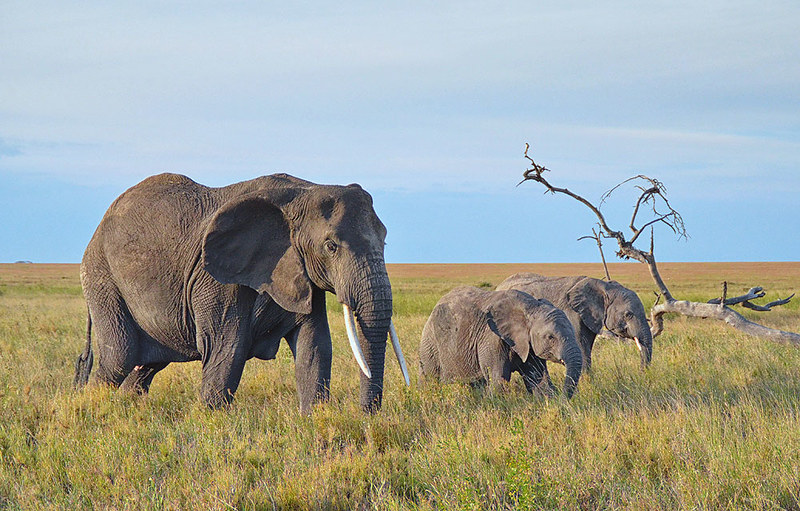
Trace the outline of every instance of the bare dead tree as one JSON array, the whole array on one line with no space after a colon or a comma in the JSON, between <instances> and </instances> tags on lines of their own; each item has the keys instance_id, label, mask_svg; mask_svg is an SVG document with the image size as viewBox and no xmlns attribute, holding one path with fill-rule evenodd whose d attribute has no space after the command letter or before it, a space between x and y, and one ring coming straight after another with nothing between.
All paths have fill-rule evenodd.
<instances>
[{"instance_id":1,"label":"bare dead tree","mask_svg":"<svg viewBox=\"0 0 800 511\"><path fill-rule=\"evenodd\" d=\"M602 247L602 237L593 227L591 236L588 235L578 238L578 242L585 239L593 239L597 244L607 280L609 281L613 280L611 279L607 264Z\"/></svg>"},{"instance_id":2,"label":"bare dead tree","mask_svg":"<svg viewBox=\"0 0 800 511\"><path fill-rule=\"evenodd\" d=\"M765 296L762 287L754 287L745 295L727 299L727 282L723 284L723 295L706 303L693 302L675 299L660 275L654 255L654 238L653 229L655 225L665 225L680 238L688 236L681 215L670 205L664 184L657 180L643 175L637 175L616 185L602 196L600 206L622 185L633 182L641 192L635 204L629 227L631 234L629 240L623 232L610 228L600 209L583 197L567 189L553 186L543 175L550 170L536 163L528 154L530 146L526 144L524 156L530 163L531 167L525 171L521 182L532 181L542 184L547 192L564 194L583 204L593 212L598 219L599 232L582 238L594 238L600 246L600 237L615 240L618 246L617 256L622 259L632 259L646 264L659 291L655 305L651 309L651 330L654 338L663 332L663 316L671 312L687 316L720 320L745 333L800 347L800 334L769 328L749 320L729 307L738 304L756 311L768 311L775 307L788 303L794 295L762 305L754 304L750 301ZM650 244L648 252L638 248L633 245L649 227L650 231ZM643 221L638 217L645 207L651 211L651 219ZM659 303L662 296L664 301Z\"/></svg>"}]
</instances>

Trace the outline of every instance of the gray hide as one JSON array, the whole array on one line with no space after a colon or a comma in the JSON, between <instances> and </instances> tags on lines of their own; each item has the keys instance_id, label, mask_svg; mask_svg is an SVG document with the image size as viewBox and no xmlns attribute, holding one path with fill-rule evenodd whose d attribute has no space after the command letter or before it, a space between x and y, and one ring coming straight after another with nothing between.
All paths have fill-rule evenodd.
<instances>
[{"instance_id":1,"label":"gray hide","mask_svg":"<svg viewBox=\"0 0 800 511\"><path fill-rule=\"evenodd\" d=\"M392 295L383 255L386 229L374 212L370 195L357 185L341 186L319 185L284 174L266 176L220 188L205 187L182 175L162 174L147 179L126 191L109 208L86 249L81 267L81 281L88 305L89 325L86 347L76 364L75 386L86 384L94 360L96 381L146 392L155 374L171 362L202 361L201 396L212 408L229 403L238 386L246 359L274 359L283 338L294 354L297 391L302 412L329 397L332 349L324 292L334 293L338 301L350 307L357 317L362 346L373 379L361 375L361 405L370 412L381 407L385 348L392 311Z\"/></svg>"},{"instance_id":2,"label":"gray hide","mask_svg":"<svg viewBox=\"0 0 800 511\"><path fill-rule=\"evenodd\" d=\"M511 372L520 372L529 393L536 389L547 391L541 387L546 360L566 364L564 394L569 398L574 391L582 371L582 357L571 326L564 313L545 300L538 300L520 291L489 291L471 287L459 287L447 294L437 303L424 328L420 346L420 367L423 376L439 378L444 381L488 381L494 389L502 388L509 380Z\"/></svg>"},{"instance_id":3,"label":"gray hide","mask_svg":"<svg viewBox=\"0 0 800 511\"><path fill-rule=\"evenodd\" d=\"M604 328L621 337L635 340L640 350L640 361L643 368L650 364L652 353L652 337L643 304L636 293L614 281L609 282L584 276L570 277L548 277L531 273L519 273L509 277L499 285L497 289L516 289L550 301L565 312L573 325L583 354L586 369L590 372L592 363L591 354L595 338Z\"/></svg>"}]
</instances>

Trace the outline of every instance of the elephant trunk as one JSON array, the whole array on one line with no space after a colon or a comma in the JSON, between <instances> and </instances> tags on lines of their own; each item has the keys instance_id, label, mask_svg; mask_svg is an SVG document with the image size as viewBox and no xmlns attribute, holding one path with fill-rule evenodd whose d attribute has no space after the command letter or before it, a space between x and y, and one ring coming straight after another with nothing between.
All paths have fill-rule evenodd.
<instances>
[{"instance_id":1,"label":"elephant trunk","mask_svg":"<svg viewBox=\"0 0 800 511\"><path fill-rule=\"evenodd\" d=\"M566 368L566 372L564 386L564 394L567 398L571 398L575 391L583 368L583 357L576 341L572 343L565 343L562 349L562 359Z\"/></svg>"},{"instance_id":2,"label":"elephant trunk","mask_svg":"<svg viewBox=\"0 0 800 511\"><path fill-rule=\"evenodd\" d=\"M351 295L359 332L359 340L370 375L368 378L362 371L360 375L360 400L362 408L370 414L380 409L382 401L385 355L392 313L392 293L383 258L370 261L362 269L362 278L355 280Z\"/></svg>"},{"instance_id":3,"label":"elephant trunk","mask_svg":"<svg viewBox=\"0 0 800 511\"><path fill-rule=\"evenodd\" d=\"M641 363L641 368L646 369L650 364L652 357L652 350L653 338L649 326L646 322L634 338L640 351Z\"/></svg>"}]
</instances>

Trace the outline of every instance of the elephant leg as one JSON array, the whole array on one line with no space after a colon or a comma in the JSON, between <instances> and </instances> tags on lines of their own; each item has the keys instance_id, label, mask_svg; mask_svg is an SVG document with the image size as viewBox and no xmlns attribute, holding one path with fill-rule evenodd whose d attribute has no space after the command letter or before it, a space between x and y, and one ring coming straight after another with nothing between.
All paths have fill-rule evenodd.
<instances>
[{"instance_id":1,"label":"elephant leg","mask_svg":"<svg viewBox=\"0 0 800 511\"><path fill-rule=\"evenodd\" d=\"M285 337L294 355L296 384L301 413L308 414L315 403L328 401L330 393L332 350L331 336L326 313L324 292L315 290L312 300L312 313L290 334Z\"/></svg>"},{"instance_id":2,"label":"elephant leg","mask_svg":"<svg viewBox=\"0 0 800 511\"><path fill-rule=\"evenodd\" d=\"M140 394L146 394L149 390L149 388L156 373L165 368L170 363L157 363L140 366L135 366L122 383L120 388Z\"/></svg>"},{"instance_id":3,"label":"elephant leg","mask_svg":"<svg viewBox=\"0 0 800 511\"><path fill-rule=\"evenodd\" d=\"M219 408L230 404L240 381L245 363L250 354L251 343L249 332L250 325L249 321L252 302L248 304L241 293L229 288L229 295L219 304L217 296L211 295L193 301L194 310L208 312L204 314L196 314L195 319L197 331L197 346L202 364L201 395L204 402L211 408Z\"/></svg>"},{"instance_id":4,"label":"elephant leg","mask_svg":"<svg viewBox=\"0 0 800 511\"><path fill-rule=\"evenodd\" d=\"M511 363L508 353L499 347L491 346L486 349L480 350L478 354L478 362L481 372L488 383L490 390L494 393L498 393L504 391L510 379L511 369Z\"/></svg>"},{"instance_id":5,"label":"elephant leg","mask_svg":"<svg viewBox=\"0 0 800 511\"><path fill-rule=\"evenodd\" d=\"M549 374L545 363L544 373L541 382L538 387L539 391L546 395L552 396L557 392L557 388L552 381Z\"/></svg>"},{"instance_id":6,"label":"elephant leg","mask_svg":"<svg viewBox=\"0 0 800 511\"><path fill-rule=\"evenodd\" d=\"M220 408L231 403L235 392L239 384L247 357L248 350L244 347L248 344L240 341L217 348L212 347L205 352L201 353L202 366L201 389L201 395L204 402L211 408Z\"/></svg>"},{"instance_id":7,"label":"elephant leg","mask_svg":"<svg viewBox=\"0 0 800 511\"><path fill-rule=\"evenodd\" d=\"M546 364L544 360L532 354L531 354L526 362L519 367L519 371L521 375L527 391L533 393L543 381L545 374L547 371Z\"/></svg>"},{"instance_id":8,"label":"elephant leg","mask_svg":"<svg viewBox=\"0 0 800 511\"><path fill-rule=\"evenodd\" d=\"M439 359L439 352L435 340L439 334L436 327L434 320L430 319L424 326L419 349L419 361L420 373L423 378L428 379L438 378L441 374L441 365ZM431 315L435 314L437 309Z\"/></svg>"},{"instance_id":9,"label":"elephant leg","mask_svg":"<svg viewBox=\"0 0 800 511\"><path fill-rule=\"evenodd\" d=\"M521 366L520 370L526 389L529 393L536 393L548 396L553 396L556 389L549 376L545 360L531 354L526 362Z\"/></svg>"},{"instance_id":10,"label":"elephant leg","mask_svg":"<svg viewBox=\"0 0 800 511\"><path fill-rule=\"evenodd\" d=\"M138 362L140 343L139 329L126 304L115 287L109 286L96 286L86 291L92 325L93 349L96 368L93 379L97 382L117 387L122 383Z\"/></svg>"},{"instance_id":11,"label":"elephant leg","mask_svg":"<svg viewBox=\"0 0 800 511\"><path fill-rule=\"evenodd\" d=\"M585 324L581 323L581 326L579 336L579 342L584 364L583 369L587 375L591 374L592 366L592 358L591 356L594 342L597 334L590 330Z\"/></svg>"}]
</instances>

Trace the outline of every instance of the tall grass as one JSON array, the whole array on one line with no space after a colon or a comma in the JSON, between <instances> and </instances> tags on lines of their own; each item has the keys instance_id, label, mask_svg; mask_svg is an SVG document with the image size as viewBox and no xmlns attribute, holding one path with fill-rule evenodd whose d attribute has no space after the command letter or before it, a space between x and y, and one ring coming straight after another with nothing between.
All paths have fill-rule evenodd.
<instances>
[{"instance_id":1,"label":"tall grass","mask_svg":"<svg viewBox=\"0 0 800 511\"><path fill-rule=\"evenodd\" d=\"M656 340L652 368L641 373L634 345L602 339L596 344L593 375L580 381L578 394L570 401L529 396L518 379L504 395L489 395L480 389L418 381L416 347L427 315L440 296L459 283L499 282L494 276L394 278L395 319L411 371L412 387L404 388L396 362L388 358L383 410L369 417L358 408L358 369L348 349L337 303L328 302L335 348L331 400L306 417L298 413L291 353L282 347L276 361L249 361L232 409L209 411L198 401L199 364L173 364L157 376L148 397L139 397L94 386L78 393L71 390L73 361L82 348L86 310L77 285L77 268L71 267L66 279L18 282L1 273L0 316L0 509L725 509L800 509L800 350L744 336L718 323L670 317L665 333ZM758 316L763 322L789 330L800 331L800 316L795 308ZM709 281L693 288L690 282L673 283L708 299L719 283ZM555 368L554 379L563 378L563 369Z\"/></svg>"}]
</instances>

